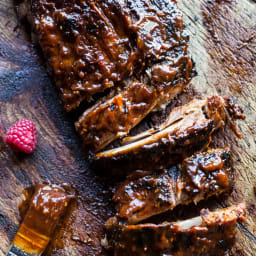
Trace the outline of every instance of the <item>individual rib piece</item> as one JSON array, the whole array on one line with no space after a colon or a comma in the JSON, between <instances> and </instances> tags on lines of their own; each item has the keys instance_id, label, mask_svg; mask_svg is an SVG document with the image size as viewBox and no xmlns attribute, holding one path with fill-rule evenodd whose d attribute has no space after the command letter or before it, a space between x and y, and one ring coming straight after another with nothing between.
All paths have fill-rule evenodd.
<instances>
[{"instance_id":1,"label":"individual rib piece","mask_svg":"<svg viewBox=\"0 0 256 256\"><path fill-rule=\"evenodd\" d=\"M45 56L48 61L49 67L64 103L64 107L68 111L76 107L85 99L90 100L95 93L101 92L130 77L137 78L142 84L147 71L152 75L152 84L156 79L169 79L175 84L179 79L188 81L191 77L192 67L191 60L187 53L186 35L183 31L182 13L177 8L176 0L153 1L141 0L113 0L75 1L65 0L24 0L23 7L26 6L26 15L33 26L33 30L37 36ZM154 65L159 63L168 63L169 68L161 66L162 76L157 75L159 68ZM177 72L177 76L172 80L173 71Z\"/></svg>"},{"instance_id":2,"label":"individual rib piece","mask_svg":"<svg viewBox=\"0 0 256 256\"><path fill-rule=\"evenodd\" d=\"M100 100L98 104L95 105L84 113L76 124L76 129L81 136L84 146L86 150L96 152L105 148L111 142L118 138L126 136L132 128L136 126L141 120L147 116L149 112L160 103L164 102L168 99L172 98L180 92L182 91L186 84L179 84L175 86L152 86L145 84L133 79L134 80L127 81L127 86L111 98L105 101Z\"/></svg>"},{"instance_id":3,"label":"individual rib piece","mask_svg":"<svg viewBox=\"0 0 256 256\"><path fill-rule=\"evenodd\" d=\"M130 130L133 127L145 117L155 106L157 104L156 89L148 85L140 83L136 80L131 80L125 88L125 89L120 92L116 95L104 102L101 101L85 112L76 124L76 128L82 139L86 150L97 151L102 149L114 140L119 137L125 136Z\"/></svg>"},{"instance_id":4,"label":"individual rib piece","mask_svg":"<svg viewBox=\"0 0 256 256\"><path fill-rule=\"evenodd\" d=\"M194 100L186 105L173 109L166 121L156 130L149 130L133 137L127 138L124 142L129 144L103 152L96 154L94 158L97 165L101 165L104 169L111 168L116 174L125 175L135 170L143 170L145 171L168 167L180 162L195 152L200 150L209 144L211 138L211 134L217 129L224 126L226 120L225 107L226 104L224 98L217 96L212 96L202 100Z\"/></svg>"},{"instance_id":5,"label":"individual rib piece","mask_svg":"<svg viewBox=\"0 0 256 256\"><path fill-rule=\"evenodd\" d=\"M211 150L203 153L198 153L184 160L181 166L174 167L166 171L159 172L134 180L128 180L121 184L117 189L113 199L117 204L116 208L117 212L116 217L130 224L137 223L150 217L172 209L178 205L188 204L192 202L196 203L209 197L215 195L225 192L231 188L232 178L231 158L229 148Z\"/></svg>"},{"instance_id":6,"label":"individual rib piece","mask_svg":"<svg viewBox=\"0 0 256 256\"><path fill-rule=\"evenodd\" d=\"M179 256L220 256L225 255L226 250L232 247L234 243L236 233L235 229L237 221L243 221L245 214L245 207L244 203L239 205L235 206L213 212L203 209L199 217L173 223L165 222L159 225L153 224L126 225L118 224L113 224L108 226L108 246L114 250L114 255L119 256L125 255L126 256L162 256L166 255Z\"/></svg>"}]
</instances>

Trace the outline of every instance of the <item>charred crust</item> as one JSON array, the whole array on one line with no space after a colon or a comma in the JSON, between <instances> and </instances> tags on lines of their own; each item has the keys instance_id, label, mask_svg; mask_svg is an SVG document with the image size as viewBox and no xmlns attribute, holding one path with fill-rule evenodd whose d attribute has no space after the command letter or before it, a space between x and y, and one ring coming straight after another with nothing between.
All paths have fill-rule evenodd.
<instances>
[{"instance_id":1,"label":"charred crust","mask_svg":"<svg viewBox=\"0 0 256 256\"><path fill-rule=\"evenodd\" d=\"M135 165L137 169L149 170L168 167L181 161L194 152L199 150L210 142L210 136L214 129L214 124L213 120L209 120L201 126L196 127L191 129L187 132L185 134L175 135L168 138L161 138L161 140L151 145L146 145L134 151L114 156L110 156L97 158L94 158L93 165L97 168L102 168L106 170L112 170L115 174L124 175L128 175L132 170L133 172ZM146 163L144 159L148 159Z\"/></svg>"},{"instance_id":2,"label":"charred crust","mask_svg":"<svg viewBox=\"0 0 256 256\"><path fill-rule=\"evenodd\" d=\"M78 26L75 19L73 18L66 18L61 22L60 23L60 29L63 34L66 38L68 40L72 40L72 42L75 38L76 33L77 34L76 30L78 29Z\"/></svg>"},{"instance_id":3,"label":"charred crust","mask_svg":"<svg viewBox=\"0 0 256 256\"><path fill-rule=\"evenodd\" d=\"M26 0L25 4L28 11L23 12L27 17L38 35L41 46L50 66L66 110L69 111L77 107L84 100L90 101L95 94L101 92L123 80L133 77L143 81L146 69L160 60L171 61L175 58L179 61L175 66L182 73L179 78L181 83L187 84L193 76L191 61L187 49L186 35L183 30L182 14L177 8L177 3L172 1L150 1L149 5L143 2L139 5L128 1L102 1L86 2L54 1ZM154 17L154 22L158 24L158 29L162 32L157 35L168 47L160 49L156 46L155 39L152 35L153 31L143 23L137 24L137 18L141 16ZM86 63L87 68L81 67L77 68L74 64L82 58ZM62 56L61 44L68 48L69 55ZM181 54L184 58L183 64L178 58ZM81 71L86 74L80 77ZM88 66L93 66L91 72ZM174 84L179 82L175 78Z\"/></svg>"},{"instance_id":4,"label":"charred crust","mask_svg":"<svg viewBox=\"0 0 256 256\"><path fill-rule=\"evenodd\" d=\"M198 202L211 196L220 194L230 189L231 172L230 165L221 157L228 149L216 149L201 153L197 153L183 161L180 167L175 166L167 171L159 171L134 180L127 180L119 185L113 198L116 203L117 215L120 218L126 218L128 223L136 223L144 220L150 217L166 211L171 210L179 204L187 204L191 202Z\"/></svg>"},{"instance_id":5,"label":"charred crust","mask_svg":"<svg viewBox=\"0 0 256 256\"><path fill-rule=\"evenodd\" d=\"M190 228L180 229L180 222L176 223L170 223L166 222L158 225L148 223L148 224L129 225L125 226L121 225L115 227L115 231L110 234L110 243L113 247L115 256L120 255L148 255L160 255L165 254L190 256L191 255L224 255L227 250L233 246L235 235L235 227L237 222L244 214L242 211L242 205L237 206L224 209L220 211L212 212L208 210L201 210L202 223L194 226L192 225ZM189 220L193 222L193 219Z\"/></svg>"}]
</instances>

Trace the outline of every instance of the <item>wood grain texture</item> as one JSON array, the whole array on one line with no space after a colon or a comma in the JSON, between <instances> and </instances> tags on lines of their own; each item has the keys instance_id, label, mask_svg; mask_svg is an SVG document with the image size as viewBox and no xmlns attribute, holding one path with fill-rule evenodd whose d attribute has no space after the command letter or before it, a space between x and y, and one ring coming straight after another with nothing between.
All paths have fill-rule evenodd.
<instances>
[{"instance_id":1,"label":"wood grain texture","mask_svg":"<svg viewBox=\"0 0 256 256\"><path fill-rule=\"evenodd\" d=\"M4 131L18 119L26 117L31 119L35 122L39 135L39 143L36 151L30 156L15 154L1 142L0 150L0 256L5 255L12 240L18 228L20 219L18 206L22 199L22 191L38 182L47 181L58 183L66 182L72 185L77 193L78 197L77 203L73 204L70 211L59 227L55 235L58 239L53 242L48 251L48 255L108 255L101 247L100 242L104 232L104 221L113 214L113 206L111 202L113 182L113 177L105 178L97 177L89 167L83 155L79 138L74 131L73 122L77 117L74 113L66 114L63 110L55 88L47 74L40 52L31 42L29 33L24 26L19 25L13 1L0 0L0 114ZM195 208L195 213L202 207L214 208L244 201L249 205L246 224L239 225L238 238L235 248L242 248L241 255L256 255L256 208L253 187L256 183L256 102L256 70L255 66L256 50L256 3L249 0L229 1L186 0L178 2L183 11L186 25L191 36L190 51L195 61L199 75L193 81L193 87L197 94L208 95L215 93L222 95L232 96L245 109L246 121L238 124L244 135L242 140L236 139L228 127L214 136L213 146L231 145L233 152L236 175L235 187L232 195L210 200ZM176 217L186 218L188 207L178 209ZM180 98L191 96L187 91ZM75 241L77 236L82 241Z\"/></svg>"}]
</instances>

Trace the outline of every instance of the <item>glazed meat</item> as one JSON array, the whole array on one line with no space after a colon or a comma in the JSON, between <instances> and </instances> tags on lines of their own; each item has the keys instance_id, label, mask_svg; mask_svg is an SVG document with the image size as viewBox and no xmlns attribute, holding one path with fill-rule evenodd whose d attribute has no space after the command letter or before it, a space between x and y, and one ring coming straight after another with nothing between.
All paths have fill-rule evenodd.
<instances>
[{"instance_id":1,"label":"glazed meat","mask_svg":"<svg viewBox=\"0 0 256 256\"><path fill-rule=\"evenodd\" d=\"M173 85L162 87L164 86L152 86L138 82L137 80L129 80L125 88L109 99L105 101L100 100L98 103L84 113L76 124L76 128L82 139L83 140L84 148L88 151L96 152L105 148L111 142L118 138L126 136L133 127L134 127L158 105L173 97L177 94L182 91L186 83L182 83L174 86Z\"/></svg>"},{"instance_id":2,"label":"glazed meat","mask_svg":"<svg viewBox=\"0 0 256 256\"><path fill-rule=\"evenodd\" d=\"M128 85L122 91L105 101L100 100L98 103L84 113L80 119L76 124L76 128L83 140L84 148L90 151L98 151L102 149L118 137L123 137L155 107L158 101L156 89L146 84L141 83L136 80L128 81Z\"/></svg>"},{"instance_id":3,"label":"glazed meat","mask_svg":"<svg viewBox=\"0 0 256 256\"><path fill-rule=\"evenodd\" d=\"M153 224L126 225L118 224L114 224L107 227L109 233L108 237L109 247L113 249L116 256L162 256L166 255L179 256L220 256L225 255L226 250L233 246L236 232L235 230L236 224L238 220L243 221L245 213L245 207L244 203L239 205L235 206L213 212L205 209L201 211L200 217L174 223L165 222L159 225Z\"/></svg>"},{"instance_id":4,"label":"glazed meat","mask_svg":"<svg viewBox=\"0 0 256 256\"><path fill-rule=\"evenodd\" d=\"M45 55L67 112L76 107L85 99L90 101L93 95L116 85L121 86L126 79L137 79L140 83L155 87L164 87L165 83L173 87L187 84L191 78L193 66L187 51L187 37L183 30L182 14L177 8L176 0L151 1L143 0L96 0L92 1L68 0L24 0L22 7L26 6L26 15L31 24ZM97 139L97 130L91 122L86 128L86 114L80 121L81 129L90 131ZM87 135L82 133L83 138L87 142Z\"/></svg>"},{"instance_id":5,"label":"glazed meat","mask_svg":"<svg viewBox=\"0 0 256 256\"><path fill-rule=\"evenodd\" d=\"M100 165L105 169L111 169L115 173L121 175L126 175L136 170L142 170L146 171L166 168L180 162L195 152L200 150L208 145L211 139L211 134L220 127L224 126L226 119L225 106L226 104L224 98L217 96L212 96L202 100L194 100L186 105L173 109L166 121L155 130L150 130L136 136L125 139L126 145L96 154L94 158L96 166Z\"/></svg>"},{"instance_id":6,"label":"glazed meat","mask_svg":"<svg viewBox=\"0 0 256 256\"><path fill-rule=\"evenodd\" d=\"M196 203L213 195L217 195L230 189L232 181L231 157L229 148L210 150L204 153L198 153L187 159L179 166L170 168L168 171L157 172L135 180L127 180L118 187L113 198L117 205L117 212L116 217L130 224L136 223L146 219L152 216L172 209L178 205L183 204L188 204L192 202Z\"/></svg>"}]
</instances>

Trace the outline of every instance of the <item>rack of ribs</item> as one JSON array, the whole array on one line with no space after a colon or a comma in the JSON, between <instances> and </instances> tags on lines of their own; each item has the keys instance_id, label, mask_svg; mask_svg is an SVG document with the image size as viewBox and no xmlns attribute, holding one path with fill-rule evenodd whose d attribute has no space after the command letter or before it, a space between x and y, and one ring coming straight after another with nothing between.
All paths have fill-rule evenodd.
<instances>
[{"instance_id":1,"label":"rack of ribs","mask_svg":"<svg viewBox=\"0 0 256 256\"><path fill-rule=\"evenodd\" d=\"M161 172L157 172L134 180L127 180L119 185L112 200L116 203L117 214L115 218L119 219L130 224L134 224L142 221L150 217L172 209L179 205L184 205L192 202L196 203L209 197L214 195L218 195L229 190L232 186L232 181L233 173L231 165L231 157L229 147L222 149L215 149L202 153L198 153L189 158L185 159L182 164Z\"/></svg>"},{"instance_id":2,"label":"rack of ribs","mask_svg":"<svg viewBox=\"0 0 256 256\"><path fill-rule=\"evenodd\" d=\"M126 175L136 170L141 170L148 171L158 169L164 169L183 161L187 157L207 146L211 140L211 136L214 131L224 126L229 114L225 109L229 107L226 99L219 96L212 96L202 100L194 100L183 106L179 107L173 109L164 123L163 123L156 129L152 129L133 137L126 138L123 145L119 147L98 153L93 158L95 166L102 166L104 170L109 168L114 174ZM234 113L232 119L241 118Z\"/></svg>"},{"instance_id":3,"label":"rack of ribs","mask_svg":"<svg viewBox=\"0 0 256 256\"><path fill-rule=\"evenodd\" d=\"M48 61L48 65L58 88L66 110L69 111L77 107L85 99L89 102L94 94L105 91L109 87L122 86L122 81L138 79L141 84L145 83L157 91L162 99L165 89L169 91L173 90L180 91L189 82L193 75L193 65L187 50L187 36L183 29L182 13L178 10L176 0L151 1L143 0L112 0L77 1L62 0L24 0L20 9L26 10L26 15L40 44L45 56ZM82 127L86 123L84 115L80 122ZM83 128L90 130L91 126ZM161 87L169 87L162 90ZM85 140L87 136L82 134Z\"/></svg>"},{"instance_id":4,"label":"rack of ribs","mask_svg":"<svg viewBox=\"0 0 256 256\"><path fill-rule=\"evenodd\" d=\"M219 246L219 241L224 241L224 245L233 240L236 221L244 216L244 204L212 213L207 210L203 210L200 217L177 223L126 225L124 223L134 224L149 217L174 208L177 204L186 204L199 201L207 197L227 191L231 186L231 174L230 153L228 148L193 154L208 148L213 132L222 127L229 119L237 135L242 136L231 120L244 118L241 109L230 100L215 95L202 100L194 100L186 105L174 109L165 121L156 129L151 129L132 137L124 137L152 111L173 98L185 88L196 73L193 62L188 52L188 37L184 29L181 12L177 9L177 0L21 0L20 8L32 26L32 30L40 45L47 61L49 71L52 75L58 89L66 111L75 110L84 101L91 102L91 107L86 110L75 124L77 132L80 134L89 157L95 165L119 175L127 176L137 170L144 170L148 175L135 180L129 179L119 187L114 197L117 204L118 215L107 222L108 229L112 234L109 241L116 255L188 255L217 255L225 246ZM121 146L103 151L112 141L122 138ZM182 162L180 166L166 169Z\"/></svg>"},{"instance_id":5,"label":"rack of ribs","mask_svg":"<svg viewBox=\"0 0 256 256\"><path fill-rule=\"evenodd\" d=\"M245 211L245 204L239 204L239 205L212 212L206 209L201 210L200 216L188 220L171 223L165 222L159 225L146 223L146 224L131 225L115 224L109 224L108 229L107 245L114 250L114 255L117 256L127 255L140 256L162 256L166 255L179 256L208 256L225 255L226 251L232 247L234 242L236 232L235 228L238 221L244 221Z\"/></svg>"}]
</instances>

